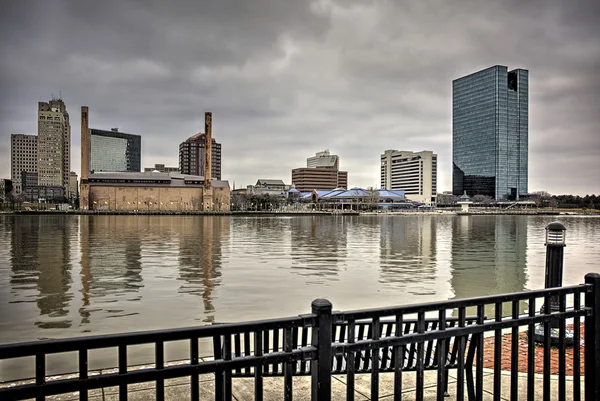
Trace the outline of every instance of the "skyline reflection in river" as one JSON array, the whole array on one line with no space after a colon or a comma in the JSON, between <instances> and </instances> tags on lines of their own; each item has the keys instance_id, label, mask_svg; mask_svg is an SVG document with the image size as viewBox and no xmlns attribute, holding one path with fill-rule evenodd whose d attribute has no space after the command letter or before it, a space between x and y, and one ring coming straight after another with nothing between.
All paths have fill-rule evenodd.
<instances>
[{"instance_id":1,"label":"skyline reflection in river","mask_svg":"<svg viewBox=\"0 0 600 401\"><path fill-rule=\"evenodd\" d=\"M544 228L553 218L530 216L512 216L373 215L369 216L238 217L218 216L0 216L0 343L133 331L190 326L218 321L236 321L287 316L309 312L312 299L323 297L330 299L337 310L384 306L460 298L544 287ZM560 219L568 227L564 284L581 283L586 272L599 271L596 262L600 255L600 218L566 217Z\"/></svg>"}]
</instances>

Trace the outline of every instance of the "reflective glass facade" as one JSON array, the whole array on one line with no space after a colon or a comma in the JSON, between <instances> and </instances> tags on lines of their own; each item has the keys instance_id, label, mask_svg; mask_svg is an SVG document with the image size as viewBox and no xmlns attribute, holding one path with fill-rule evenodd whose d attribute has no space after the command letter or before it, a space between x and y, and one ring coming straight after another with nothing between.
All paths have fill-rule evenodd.
<instances>
[{"instance_id":1,"label":"reflective glass facade","mask_svg":"<svg viewBox=\"0 0 600 401\"><path fill-rule=\"evenodd\" d=\"M453 81L453 193L460 196L466 191L469 196L480 194L490 196L498 200L516 200L527 193L528 189L528 71L521 69L511 71L505 66L494 66Z\"/></svg>"},{"instance_id":2,"label":"reflective glass facade","mask_svg":"<svg viewBox=\"0 0 600 401\"><path fill-rule=\"evenodd\" d=\"M107 131L95 129L90 129L90 170L96 172L141 172L141 136L113 131Z\"/></svg>"}]
</instances>

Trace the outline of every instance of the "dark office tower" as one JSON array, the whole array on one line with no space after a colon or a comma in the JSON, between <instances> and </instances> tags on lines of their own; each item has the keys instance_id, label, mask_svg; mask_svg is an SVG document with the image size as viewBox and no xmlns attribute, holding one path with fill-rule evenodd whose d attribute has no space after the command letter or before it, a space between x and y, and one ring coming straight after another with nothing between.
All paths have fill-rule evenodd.
<instances>
[{"instance_id":1,"label":"dark office tower","mask_svg":"<svg viewBox=\"0 0 600 401\"><path fill-rule=\"evenodd\" d=\"M180 144L179 149L179 171L185 175L195 175L204 176L205 155L206 137L204 133L198 133ZM212 168L211 179L221 180L221 144L216 142L215 138L211 138L212 146L211 168Z\"/></svg>"},{"instance_id":2,"label":"dark office tower","mask_svg":"<svg viewBox=\"0 0 600 401\"><path fill-rule=\"evenodd\" d=\"M497 200L517 200L528 192L528 70L520 69L509 71L507 67L497 65L453 81L453 195L461 195L466 191L469 196L478 194L491 196Z\"/></svg>"}]
</instances>

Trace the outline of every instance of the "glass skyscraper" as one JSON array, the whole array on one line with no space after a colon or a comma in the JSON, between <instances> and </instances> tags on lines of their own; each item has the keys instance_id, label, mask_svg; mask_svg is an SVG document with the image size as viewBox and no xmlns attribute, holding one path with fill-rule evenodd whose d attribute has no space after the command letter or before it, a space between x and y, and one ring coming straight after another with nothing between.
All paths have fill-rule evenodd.
<instances>
[{"instance_id":1,"label":"glass skyscraper","mask_svg":"<svg viewBox=\"0 0 600 401\"><path fill-rule=\"evenodd\" d=\"M115 129L107 131L96 129L90 129L90 170L96 172L141 172L141 136L119 132Z\"/></svg>"},{"instance_id":2,"label":"glass skyscraper","mask_svg":"<svg viewBox=\"0 0 600 401\"><path fill-rule=\"evenodd\" d=\"M528 70L520 69L509 71L507 67L497 65L453 81L453 193L460 196L466 191L469 196L480 194L490 196L497 200L517 200L528 192Z\"/></svg>"}]
</instances>

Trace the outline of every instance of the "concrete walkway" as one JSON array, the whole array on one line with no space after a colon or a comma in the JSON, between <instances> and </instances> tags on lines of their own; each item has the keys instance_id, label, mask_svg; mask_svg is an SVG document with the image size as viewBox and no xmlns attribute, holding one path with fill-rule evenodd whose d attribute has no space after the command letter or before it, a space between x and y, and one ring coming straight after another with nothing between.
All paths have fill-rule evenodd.
<instances>
[{"instance_id":1,"label":"concrete walkway","mask_svg":"<svg viewBox=\"0 0 600 401\"><path fill-rule=\"evenodd\" d=\"M170 379L165 382L165 400L173 401L184 400L190 400L189 378ZM233 382L233 399L239 401L254 400L254 378L235 378ZM141 383L129 386L128 399L132 401L155 400L155 383ZM269 377L264 379L264 400L283 400L283 377ZM293 377L293 400L310 400L310 377ZM370 400L370 374L357 374L355 381L355 401ZM379 400L393 400L393 373L381 373L380 377ZM89 391L89 401L97 401L106 400L115 401L119 399L117 387L103 388ZM403 374L403 400L416 400L416 376L414 372ZM214 400L214 375L200 376L200 400ZM332 387L332 400L346 400L346 376L333 376ZM425 372L424 400L436 400L436 372ZM493 400L493 370L484 369L484 400ZM510 372L502 372L501 396L504 401L510 399ZM450 401L456 398L456 370L451 370L449 382ZM543 399L543 375L536 375L535 390L535 399ZM527 381L526 374L519 374L519 397L525 399L527 391ZM551 400L558 400L558 376L551 376ZM72 393L67 395L48 397L47 400L78 400L78 393ZM573 377L567 377L566 386L567 391L566 399L573 399ZM581 383L582 400L584 383L582 378ZM467 399L467 393L465 384L465 399Z\"/></svg>"}]
</instances>

